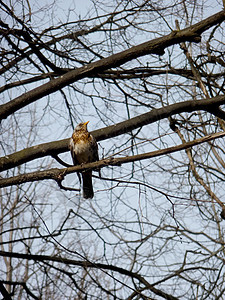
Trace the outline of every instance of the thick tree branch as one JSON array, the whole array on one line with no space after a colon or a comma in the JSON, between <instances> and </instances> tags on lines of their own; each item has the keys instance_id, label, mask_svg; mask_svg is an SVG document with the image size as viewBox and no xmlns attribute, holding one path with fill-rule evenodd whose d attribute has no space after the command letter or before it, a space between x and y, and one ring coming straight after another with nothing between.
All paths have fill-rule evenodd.
<instances>
[{"instance_id":1,"label":"thick tree branch","mask_svg":"<svg viewBox=\"0 0 225 300\"><path fill-rule=\"evenodd\" d=\"M150 290L157 295L158 295L168 300L177 300L179 299L175 297L160 290L156 288L146 280L140 275L138 273L127 270L121 267L118 267L114 265L99 263L93 263L89 261L81 261L64 258L60 256L35 255L29 254L18 253L14 252L10 252L0 251L0 256L2 256L18 258L37 261L42 262L46 261L62 263L67 265L80 266L84 268L94 268L113 271L130 277L137 280L143 284Z\"/></svg>"},{"instance_id":2,"label":"thick tree branch","mask_svg":"<svg viewBox=\"0 0 225 300\"><path fill-rule=\"evenodd\" d=\"M181 69L154 69L145 67L147 68L138 68L129 70L111 70L89 76L89 78L115 79L123 80L137 78L141 78L148 77L156 75L168 74L172 74L182 76L186 78L193 79L193 74L191 70ZM35 76L22 80L16 81L11 83L7 83L3 86L0 87L0 93L12 88L19 86L24 86L31 83L43 80L47 78L52 78L57 77L61 74L54 72L49 72L39 75ZM220 72L222 73L212 74L211 73L211 77L224 77L225 73ZM65 70L66 69L61 69L61 73L65 73L69 71L69 69ZM201 72L202 77L207 77L209 74Z\"/></svg>"},{"instance_id":3,"label":"thick tree branch","mask_svg":"<svg viewBox=\"0 0 225 300\"><path fill-rule=\"evenodd\" d=\"M123 164L142 160L160 156L167 154L169 154L183 150L215 139L220 138L225 136L225 132L220 132L211 135L205 136L201 138L182 144L175 146L169 147L165 149L158 150L146 153L136 155L117 158L111 158L105 159L95 162L61 169L57 168L53 168L48 170L32 172L30 173L18 175L13 177L0 179L0 188L8 186L16 185L21 184L27 182L31 182L48 179L52 179L56 181L60 185L66 174L70 174L76 172L82 172L88 169L98 169L109 165L114 166L119 166Z\"/></svg>"},{"instance_id":4,"label":"thick tree branch","mask_svg":"<svg viewBox=\"0 0 225 300\"><path fill-rule=\"evenodd\" d=\"M194 79L193 71L186 69L181 69L183 68L177 69L173 68L167 69L154 69L150 67L145 67L143 68L138 68L122 70L110 70L88 76L90 78L112 79L112 80L116 79L121 80L127 80L137 78L143 78L147 77L148 78L152 76L157 76L165 74L171 74L175 75L182 76L189 79ZM12 88L19 86L24 86L31 83L43 80L47 78L51 78L58 77L60 73L53 72L49 72L39 75L35 76L22 80L17 81L10 83L5 84L5 85L0 87L0 93ZM203 71L201 71L201 76L205 79L209 77L214 78L225 77L225 72L222 72L211 74L210 75ZM69 71L69 69L65 70L66 69L61 69L61 73L65 73Z\"/></svg>"},{"instance_id":5,"label":"thick tree branch","mask_svg":"<svg viewBox=\"0 0 225 300\"><path fill-rule=\"evenodd\" d=\"M76 81L86 77L106 70L110 68L114 68L136 58L149 54L157 54L161 55L164 53L164 49L170 46L186 41L199 42L201 33L213 26L220 23L225 20L225 11L222 11L198 23L180 31L173 31L168 35L140 44L122 52L110 56L84 66L69 72L20 96L0 106L0 120L6 118L11 114L31 103L64 87Z\"/></svg>"},{"instance_id":6,"label":"thick tree branch","mask_svg":"<svg viewBox=\"0 0 225 300\"><path fill-rule=\"evenodd\" d=\"M63 40L69 39L72 40L76 40L77 37L84 36L94 32L96 32L102 28L105 24L110 23L114 15L118 14L114 12L114 13L110 14L106 21L103 22L92 27L88 27L88 29L83 29L76 31L70 32L64 35L57 37L54 36L50 41L46 42L42 42L42 41L38 39L37 41L38 45L38 47L37 47L39 51L44 48L48 51L52 51L52 48L49 47ZM22 55L9 62L8 64L4 65L4 67L0 68L0 75L1 75L13 67L17 64L25 57L27 57L33 54L32 50L27 51L28 47L21 49L22 51ZM8 30L12 30L8 27L8 25L3 23L1 19L1 25ZM50 30L50 28L45 30L45 32L47 32L54 28L52 28L52 26Z\"/></svg>"},{"instance_id":7,"label":"thick tree branch","mask_svg":"<svg viewBox=\"0 0 225 300\"><path fill-rule=\"evenodd\" d=\"M225 103L225 95L208 99L193 101L186 101L166 106L158 109L154 109L149 112L119 123L97 130L93 131L92 133L98 141L103 140L117 136L131 131L145 125L153 123L162 119L167 118L175 114L186 112L191 112L199 110L207 111L219 117L225 119L225 113L217 108L221 105ZM38 158L50 155L52 156L68 151L69 138L64 140L56 141L42 144L30 147L6 156L0 158L0 172L22 164L32 160Z\"/></svg>"},{"instance_id":8,"label":"thick tree branch","mask_svg":"<svg viewBox=\"0 0 225 300\"><path fill-rule=\"evenodd\" d=\"M3 281L0 281L0 283L1 283L13 286L21 285L27 293L30 297L31 295L31 298L38 300L40 299L40 298L34 295L27 286L28 285L24 282L14 281L1 280ZM6 296L5 298L4 296L4 300L7 300ZM9 298L7 299L11 299L13 298Z\"/></svg>"},{"instance_id":9,"label":"thick tree branch","mask_svg":"<svg viewBox=\"0 0 225 300\"><path fill-rule=\"evenodd\" d=\"M10 295L6 289L1 281L0 282L0 292L4 298L2 299L8 300L12 300L12 299Z\"/></svg>"}]
</instances>

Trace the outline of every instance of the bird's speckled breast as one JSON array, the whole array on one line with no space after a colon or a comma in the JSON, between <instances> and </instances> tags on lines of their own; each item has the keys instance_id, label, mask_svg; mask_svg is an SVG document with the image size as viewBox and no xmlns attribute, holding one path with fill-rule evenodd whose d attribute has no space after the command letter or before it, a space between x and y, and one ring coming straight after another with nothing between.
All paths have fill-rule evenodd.
<instances>
[{"instance_id":1,"label":"bird's speckled breast","mask_svg":"<svg viewBox=\"0 0 225 300\"><path fill-rule=\"evenodd\" d=\"M88 133L89 134L83 133L78 134L80 135L76 135L74 134L71 139L70 144L73 148L73 150L76 156L77 160L79 164L91 162L92 160L92 149L93 137Z\"/></svg>"}]
</instances>

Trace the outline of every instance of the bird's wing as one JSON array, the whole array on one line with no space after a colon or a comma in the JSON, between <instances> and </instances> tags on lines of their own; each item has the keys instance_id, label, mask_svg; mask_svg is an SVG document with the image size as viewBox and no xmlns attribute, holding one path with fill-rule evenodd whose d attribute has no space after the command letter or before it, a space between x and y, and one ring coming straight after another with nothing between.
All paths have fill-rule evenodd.
<instances>
[{"instance_id":1,"label":"bird's wing","mask_svg":"<svg viewBox=\"0 0 225 300\"><path fill-rule=\"evenodd\" d=\"M98 145L94 137L92 135L92 142L91 140L92 147L91 145L92 153L92 161L94 162L99 160L98 147ZM101 173L100 168L97 168L93 170L99 172L99 177L101 177Z\"/></svg>"},{"instance_id":2,"label":"bird's wing","mask_svg":"<svg viewBox=\"0 0 225 300\"><path fill-rule=\"evenodd\" d=\"M93 152L92 155L92 161L95 162L93 161L98 161L99 159L98 149L98 145L94 137L92 139L92 144L91 148Z\"/></svg>"},{"instance_id":3,"label":"bird's wing","mask_svg":"<svg viewBox=\"0 0 225 300\"><path fill-rule=\"evenodd\" d=\"M78 161L77 160L75 152L72 150L71 149L71 154L73 161L74 166L79 165Z\"/></svg>"},{"instance_id":4,"label":"bird's wing","mask_svg":"<svg viewBox=\"0 0 225 300\"><path fill-rule=\"evenodd\" d=\"M76 155L74 151L74 143L72 137L70 140L69 147L73 161L73 163L75 166L79 164L77 160Z\"/></svg>"},{"instance_id":5,"label":"bird's wing","mask_svg":"<svg viewBox=\"0 0 225 300\"><path fill-rule=\"evenodd\" d=\"M73 162L73 163L75 166L80 164L78 163L74 149L74 143L72 137L70 140L69 147L71 154ZM79 172L77 172L77 174L80 184L81 182L81 177Z\"/></svg>"}]
</instances>

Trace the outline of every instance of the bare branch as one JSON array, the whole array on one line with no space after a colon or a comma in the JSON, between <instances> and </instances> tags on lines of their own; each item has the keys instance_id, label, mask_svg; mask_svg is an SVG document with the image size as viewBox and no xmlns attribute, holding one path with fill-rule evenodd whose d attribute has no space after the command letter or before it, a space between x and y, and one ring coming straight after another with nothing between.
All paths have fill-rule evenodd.
<instances>
[{"instance_id":1,"label":"bare branch","mask_svg":"<svg viewBox=\"0 0 225 300\"><path fill-rule=\"evenodd\" d=\"M25 106L70 84L85 77L101 72L108 69L117 67L131 60L149 54L156 54L161 55L164 53L164 49L170 46L186 41L200 42L200 34L211 27L225 20L225 12L222 11L200 22L185 29L178 31L171 32L169 35L140 44L122 52L110 56L69 72L53 80L22 95L7 103L0 106L0 119L4 119L13 113Z\"/></svg>"},{"instance_id":2,"label":"bare branch","mask_svg":"<svg viewBox=\"0 0 225 300\"><path fill-rule=\"evenodd\" d=\"M23 174L8 178L0 179L0 187L4 187L9 186L20 184L27 182L32 182L40 180L51 179L55 180L58 183L64 179L65 175L70 174L76 172L82 172L88 169L98 169L109 165L114 166L120 166L125 163L128 163L142 160L160 156L167 154L169 154L190 148L197 145L225 136L225 132L221 132L206 136L205 136L196 140L171 147L151 152L136 155L117 158L112 158L100 160L96 162L81 165L62 169L54 168L48 170L42 171L38 171L30 173Z\"/></svg>"},{"instance_id":3,"label":"bare branch","mask_svg":"<svg viewBox=\"0 0 225 300\"><path fill-rule=\"evenodd\" d=\"M179 299L162 291L156 288L152 285L140 275L138 273L127 270L121 267L118 267L114 265L98 263L93 263L89 261L79 261L65 258L57 256L37 255L27 254L18 253L14 252L10 252L0 251L0 255L3 256L33 260L41 262L44 261L49 261L54 262L63 263L67 265L71 265L80 266L86 268L95 268L105 270L110 270L136 279L146 286L149 289L154 293L168 300L177 300Z\"/></svg>"},{"instance_id":4,"label":"bare branch","mask_svg":"<svg viewBox=\"0 0 225 300\"><path fill-rule=\"evenodd\" d=\"M170 105L157 109L152 110L146 113L122 122L97 130L93 131L92 133L98 141L108 139L129 132L142 126L150 124L178 113L187 112L191 112L199 110L208 111L208 112L216 115L219 114L219 117L225 119L225 115L223 111L217 109L219 105L225 104L225 95L221 96L218 96L210 99L206 99L194 101L186 101ZM13 167L17 166L34 159L50 155L53 156L68 151L69 138L63 140L37 145L20 151L0 158L0 171L6 170Z\"/></svg>"}]
</instances>

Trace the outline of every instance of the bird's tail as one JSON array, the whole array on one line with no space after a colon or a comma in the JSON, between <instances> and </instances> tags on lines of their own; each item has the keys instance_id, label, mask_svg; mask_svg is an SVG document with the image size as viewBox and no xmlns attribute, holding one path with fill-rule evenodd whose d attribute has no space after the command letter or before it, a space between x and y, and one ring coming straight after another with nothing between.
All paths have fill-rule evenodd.
<instances>
[{"instance_id":1,"label":"bird's tail","mask_svg":"<svg viewBox=\"0 0 225 300\"><path fill-rule=\"evenodd\" d=\"M93 198L94 195L92 183L92 171L89 171L82 173L83 185L83 196L85 199L92 198Z\"/></svg>"}]
</instances>

